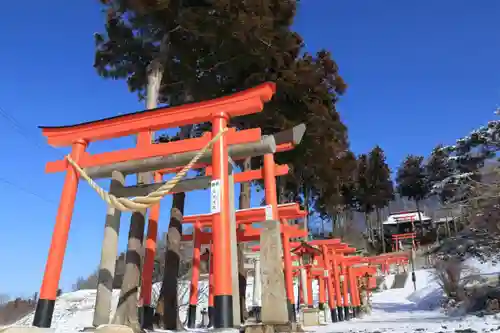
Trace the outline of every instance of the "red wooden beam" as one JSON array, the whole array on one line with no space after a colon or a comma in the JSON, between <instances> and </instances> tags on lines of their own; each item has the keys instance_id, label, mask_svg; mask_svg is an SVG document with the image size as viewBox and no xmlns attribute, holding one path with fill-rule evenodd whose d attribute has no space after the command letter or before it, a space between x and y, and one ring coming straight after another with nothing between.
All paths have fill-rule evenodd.
<instances>
[{"instance_id":1,"label":"red wooden beam","mask_svg":"<svg viewBox=\"0 0 500 333\"><path fill-rule=\"evenodd\" d=\"M247 226L244 230L237 230L237 241L253 241L260 240L260 237L262 229L251 226ZM281 225L281 233L287 233L291 237L303 237L307 233L303 230L300 230L293 226L289 226ZM209 244L212 238L212 232L201 232L201 238L202 244ZM182 235L182 241L192 241L194 238L194 234Z\"/></svg>"},{"instance_id":2,"label":"red wooden beam","mask_svg":"<svg viewBox=\"0 0 500 333\"><path fill-rule=\"evenodd\" d=\"M155 157L200 150L211 140L211 133L205 133L201 138L188 139L160 144L154 144L133 148L120 150L93 155L86 153L82 157L79 163L80 167L85 168L99 166L128 161L138 160ZM233 145L238 144L254 142L261 140L261 129L252 129L241 131L237 131L231 128L226 134L229 145ZM46 172L49 173L61 172L66 170L68 163L66 159L55 161L46 163Z\"/></svg>"},{"instance_id":3,"label":"red wooden beam","mask_svg":"<svg viewBox=\"0 0 500 333\"><path fill-rule=\"evenodd\" d=\"M361 277L365 275L366 274L371 275L375 275L377 271L377 268L372 266L362 266L360 267L352 267L353 271L353 272L357 277ZM322 277L324 276L324 272L322 268L323 267L312 267L310 274L314 277ZM321 270L315 270L315 268L321 268ZM294 266L295 269L298 266Z\"/></svg>"},{"instance_id":4,"label":"red wooden beam","mask_svg":"<svg viewBox=\"0 0 500 333\"><path fill-rule=\"evenodd\" d=\"M330 251L334 251L339 254L348 253L352 253L356 251L356 249L348 246L349 245L345 243L341 243L340 239L331 239L329 240L316 240L308 241L307 243L311 245L322 245L321 242L325 241L330 242L329 244L325 244ZM251 250L255 252L260 251L260 247L259 245L255 245L250 248ZM291 248L299 246L301 243L297 242L293 242L289 244ZM314 244L318 242L321 244Z\"/></svg>"},{"instance_id":5,"label":"red wooden beam","mask_svg":"<svg viewBox=\"0 0 500 333\"><path fill-rule=\"evenodd\" d=\"M396 262L400 261L409 260L409 254L395 253L391 253L389 254L380 255L378 256L366 257L371 263L375 263Z\"/></svg>"},{"instance_id":6,"label":"red wooden beam","mask_svg":"<svg viewBox=\"0 0 500 333\"><path fill-rule=\"evenodd\" d=\"M415 238L416 236L416 234L414 233L404 233L402 234L393 234L392 237L394 239L404 239Z\"/></svg>"},{"instance_id":7,"label":"red wooden beam","mask_svg":"<svg viewBox=\"0 0 500 333\"><path fill-rule=\"evenodd\" d=\"M347 258L352 258L354 257L345 256L345 254L347 254L352 253L356 251L356 249L351 247L346 247L346 248L335 250L337 259L341 259L347 263L356 262L362 262L366 261L363 259L359 259L360 257L356 259L344 260ZM323 263L323 258L321 257L315 257L315 259L314 260L320 263ZM299 258L300 257L294 254L293 253L292 257L294 260L298 260Z\"/></svg>"},{"instance_id":8,"label":"red wooden beam","mask_svg":"<svg viewBox=\"0 0 500 333\"><path fill-rule=\"evenodd\" d=\"M247 115L262 111L263 104L271 99L275 92L275 83L265 83L255 87L238 93L208 101L187 104L176 107L162 107L150 110L75 125L54 127L41 126L42 134L48 139L48 143L55 147L68 146L81 139L89 142L126 136L147 131L156 131L161 129L178 127L186 125L212 121L213 114L225 113L232 117Z\"/></svg>"},{"instance_id":9,"label":"red wooden beam","mask_svg":"<svg viewBox=\"0 0 500 333\"><path fill-rule=\"evenodd\" d=\"M263 174L264 170L262 168L260 169L247 171L234 174L234 182L247 182L255 180L263 179L264 175ZM290 169L288 165L281 165L275 164L275 177L287 175ZM205 173L206 176L211 176L212 174L211 167L207 167Z\"/></svg>"},{"instance_id":10,"label":"red wooden beam","mask_svg":"<svg viewBox=\"0 0 500 333\"><path fill-rule=\"evenodd\" d=\"M391 258L383 261L381 260L374 261L370 260L368 260L369 263L373 265L392 264L396 264L400 263L404 264L408 263L409 260L406 258Z\"/></svg>"},{"instance_id":11,"label":"red wooden beam","mask_svg":"<svg viewBox=\"0 0 500 333\"><path fill-rule=\"evenodd\" d=\"M295 146L294 147L293 143L285 143L277 145L276 149L276 153L283 152L291 150L293 150Z\"/></svg>"},{"instance_id":12,"label":"red wooden beam","mask_svg":"<svg viewBox=\"0 0 500 333\"><path fill-rule=\"evenodd\" d=\"M331 245L334 246L338 246L339 244L348 245L346 244L341 242L341 239L337 238L331 238L333 239L317 240L311 240L306 242L307 244L315 246L327 245L327 246ZM300 245L302 243L298 242L293 242L295 243L291 243L290 246L295 247Z\"/></svg>"},{"instance_id":13,"label":"red wooden beam","mask_svg":"<svg viewBox=\"0 0 500 333\"><path fill-rule=\"evenodd\" d=\"M406 259L410 258L406 255L399 255L397 256L377 257L367 257L368 259L369 260L373 262L379 261L382 262L388 260L399 260Z\"/></svg>"},{"instance_id":14,"label":"red wooden beam","mask_svg":"<svg viewBox=\"0 0 500 333\"><path fill-rule=\"evenodd\" d=\"M255 180L263 179L263 169L258 169L256 170L252 170L244 172L234 174L234 181L237 183L245 182L249 182ZM275 170L275 177L287 175L288 174L290 169L288 165L276 165Z\"/></svg>"},{"instance_id":15,"label":"red wooden beam","mask_svg":"<svg viewBox=\"0 0 500 333\"><path fill-rule=\"evenodd\" d=\"M236 211L236 220L239 224L243 223L247 224L251 223L264 221L266 220L265 211L265 207L257 207L259 208L254 208L239 210ZM301 210L299 205L295 203L287 204L278 205L278 213L280 219L291 219L303 217L307 214L305 211ZM184 216L182 224L187 224L196 222L197 220L201 223L205 225L212 223L212 214L201 214L197 215Z\"/></svg>"},{"instance_id":16,"label":"red wooden beam","mask_svg":"<svg viewBox=\"0 0 500 333\"><path fill-rule=\"evenodd\" d=\"M179 166L177 167L167 168L158 170L155 172L158 172L163 175L170 174L174 173L174 174L179 172L180 171L185 167L183 166ZM208 168L210 165L207 163L195 163L197 164L193 165L192 170L200 169L204 168Z\"/></svg>"},{"instance_id":17,"label":"red wooden beam","mask_svg":"<svg viewBox=\"0 0 500 333\"><path fill-rule=\"evenodd\" d=\"M292 246L293 248L291 251L291 253L296 255L300 257L306 254L310 254L314 256L319 256L323 253L322 252L321 250L307 243L303 242L298 244L300 245L296 246Z\"/></svg>"}]
</instances>

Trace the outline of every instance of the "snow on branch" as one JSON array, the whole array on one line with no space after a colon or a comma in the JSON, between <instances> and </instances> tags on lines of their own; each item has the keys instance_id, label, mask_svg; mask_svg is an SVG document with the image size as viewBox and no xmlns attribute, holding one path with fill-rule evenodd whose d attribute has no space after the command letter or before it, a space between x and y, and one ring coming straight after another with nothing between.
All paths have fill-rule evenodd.
<instances>
[{"instance_id":1,"label":"snow on branch","mask_svg":"<svg viewBox=\"0 0 500 333\"><path fill-rule=\"evenodd\" d=\"M500 147L500 120L492 120L486 125L473 130L470 134L462 138L458 139L454 145L439 147L433 151L431 158L442 158L440 169L440 177L435 177L431 183L431 193L440 195L444 201L453 201L462 200L468 196L469 187L470 182L479 180L481 177L481 172L487 160L491 160L495 158ZM500 114L500 110L498 108L495 114Z\"/></svg>"}]
</instances>

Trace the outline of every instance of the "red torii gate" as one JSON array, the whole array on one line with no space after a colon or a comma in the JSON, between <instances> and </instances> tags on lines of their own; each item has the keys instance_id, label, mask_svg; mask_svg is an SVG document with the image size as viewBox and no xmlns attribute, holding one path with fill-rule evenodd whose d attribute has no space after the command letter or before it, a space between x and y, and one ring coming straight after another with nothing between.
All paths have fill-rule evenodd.
<instances>
[{"instance_id":1,"label":"red torii gate","mask_svg":"<svg viewBox=\"0 0 500 333\"><path fill-rule=\"evenodd\" d=\"M212 239L212 232L202 232L202 220L204 215L186 216L188 221L192 219L195 220L192 235L183 235L183 241L194 240L192 273L188 313L188 327L194 328L196 320L196 308L198 301L199 268L202 258L200 250L202 244L209 244ZM236 216L236 222L240 225L246 225L243 231L237 231L237 240L245 242L259 240L261 229L248 225L254 222L264 221L266 216L265 207L258 207L260 208L245 209L237 211ZM287 216L291 218L297 218L305 216L307 213L301 210L298 204L279 205L278 212L280 216ZM303 237L307 236L307 231L298 229L298 226L291 226L281 224L281 230L282 238L287 239L294 237ZM210 286L213 282L211 276L209 276L209 309L208 307L209 322L212 323L212 316L213 296ZM214 267L210 263L210 275ZM293 288L291 292L293 296Z\"/></svg>"},{"instance_id":2,"label":"red torii gate","mask_svg":"<svg viewBox=\"0 0 500 333\"><path fill-rule=\"evenodd\" d=\"M320 305L325 303L324 290L324 281L321 279L326 277L322 275L327 269L329 281L326 283L329 287L329 306L331 310L332 321L341 320L350 320L350 308L352 308L352 314L355 318L359 312L360 304L360 300L357 279L358 276L354 266L364 262L363 257L337 255L335 251L339 252L343 250L324 247L322 252L327 253L309 265L305 266L307 272L308 278L307 282L309 286L308 291L308 297L307 304L312 307L312 293L311 289L313 272L314 268L318 268L323 271L317 273L318 276L322 277L319 281L320 293ZM345 248L346 252L355 252L354 248ZM337 302L337 307L338 311L335 310L335 299ZM339 272L339 266L342 273Z\"/></svg>"},{"instance_id":3,"label":"red torii gate","mask_svg":"<svg viewBox=\"0 0 500 333\"><path fill-rule=\"evenodd\" d=\"M265 183L266 202L271 210L271 218L275 217L274 213L278 208L280 216L284 218L293 218L305 215L296 204L281 205L276 207L277 202L276 198L275 177L286 175L289 170L288 165L275 165L273 154L269 153L264 155L264 169L246 171L234 174L234 183L241 182L246 182L263 178ZM144 313L144 326L148 328L148 323L152 323L152 308L150 308L152 283L152 276L156 246L157 222L159 219L159 205L155 205L151 211L150 221L148 225L148 234L146 244L146 255L143 273L143 281L142 294ZM290 138L282 139L287 136L282 131L279 135L280 137L279 143L276 148L276 152L280 152L287 151L294 148L301 139L306 126L300 125L292 129ZM245 223L251 223L265 220L267 214L263 215L263 210L258 208L243 210L236 211L236 217L237 221L245 221ZM188 216L184 217L182 223L194 223L211 224L213 219L211 214L200 214L202 215ZM155 173L155 182L161 182L163 174L179 171L179 167L163 169ZM249 229L243 232L241 240L251 240L255 238L257 231ZM188 326L194 327L196 308L189 307ZM206 167L205 175L212 175L213 171L211 167L199 162L196 167ZM182 240L190 240L192 236L186 235Z\"/></svg>"},{"instance_id":4,"label":"red torii gate","mask_svg":"<svg viewBox=\"0 0 500 333\"><path fill-rule=\"evenodd\" d=\"M226 129L230 117L235 117L260 112L264 103L270 100L275 91L275 84L266 83L257 87L225 97L198 103L193 103L177 107L165 107L69 126L51 127L41 126L42 132L52 147L72 146L71 157L91 177L98 178L109 177L112 170L119 170L125 173L145 172L156 170L151 158L201 149L213 136ZM214 262L217 269L214 273L214 301L215 305L214 324L215 328L225 328L232 327L232 305L230 253L227 249L230 240L229 231L228 178L228 144L234 142L233 134L244 142L254 142L257 131L250 132L230 132L220 138L214 145L211 159L212 165L212 179L219 180L222 185L220 193L220 211L212 214ZM40 327L50 327L51 323L77 190L79 175L76 169L68 166L66 159L54 162L48 162L46 172L66 172L65 181L62 192L38 303L32 325ZM212 136L208 135L198 139L191 139L157 145L151 144L151 132L159 130L204 122L212 122ZM138 134L137 147L100 154L91 155L85 152L90 142ZM151 159L141 167L134 163L125 162Z\"/></svg>"},{"instance_id":5,"label":"red torii gate","mask_svg":"<svg viewBox=\"0 0 500 333\"><path fill-rule=\"evenodd\" d=\"M417 242L415 241L416 237L416 233L414 232L410 232L412 233L392 234L392 239L394 243L394 247L393 248L394 252L396 252L400 251L400 247L399 243L401 240L410 239L412 244L412 249L416 250L418 246Z\"/></svg>"},{"instance_id":6,"label":"red torii gate","mask_svg":"<svg viewBox=\"0 0 500 333\"><path fill-rule=\"evenodd\" d=\"M203 256L200 254L201 244L209 244L212 239L212 232L202 232L202 223L198 220L194 223L193 234L183 236L183 240L194 240L193 253L193 261L190 292L189 295L188 322L188 328L194 328L196 321L196 308L198 301L198 288L200 263ZM243 231L238 231L237 236L238 242L257 241L260 237L261 229L247 225ZM282 238L299 237L303 237L307 236L307 231L299 229L295 226L281 225L281 230ZM209 322L212 322L213 295L210 287L213 282L212 276L209 276L209 301L208 310ZM249 210L242 210L242 212L248 213L249 219L254 219L254 213ZM244 216L240 216L241 221L237 220L238 225L247 222ZM210 263L210 274L212 274L213 267ZM298 217L307 213L304 210ZM264 213L264 206L259 209ZM288 288L285 287L288 294ZM291 292L293 293L293 288Z\"/></svg>"},{"instance_id":7,"label":"red torii gate","mask_svg":"<svg viewBox=\"0 0 500 333\"><path fill-rule=\"evenodd\" d=\"M368 262L372 265L376 265L380 266L380 269L383 274L389 273L389 266L392 264L396 264L401 265L399 264L407 265L409 261L409 255L404 253L399 252L397 253L391 253L383 254L376 256L366 257Z\"/></svg>"},{"instance_id":8,"label":"red torii gate","mask_svg":"<svg viewBox=\"0 0 500 333\"><path fill-rule=\"evenodd\" d=\"M300 243L296 242L288 244L289 248L297 247L306 245L311 247L315 246L319 247L322 254L321 258L317 259L323 269L327 269L330 273L328 278L330 279L329 304L331 311L332 321L347 319L349 318L349 301L347 284L342 284L342 289L343 297L342 299L340 279L341 274L339 268L341 269L343 274L347 275L346 270L348 266L346 264L346 259L354 257L344 257L344 254L353 253L356 249L348 246L339 239L329 239L327 240L315 240ZM287 271L291 273L286 278L287 292L290 291L289 298L293 305L295 302L293 292L293 269L297 267L292 265L292 250L287 251L283 250L285 267L288 265L293 268L285 271L285 276ZM259 251L260 246L254 246L250 249L254 251Z\"/></svg>"},{"instance_id":9,"label":"red torii gate","mask_svg":"<svg viewBox=\"0 0 500 333\"><path fill-rule=\"evenodd\" d=\"M150 212L148 225L147 238L145 244L145 255L144 264L142 272L142 277L141 296L143 305L144 319L143 326L148 327L152 326L153 310L151 307L152 283L152 276L154 268L154 260L156 252L156 239L158 231L158 224L160 212L160 205L158 204L152 207ZM242 172L234 174L234 183L246 182L261 179L264 175L263 169ZM191 223L195 224L195 220L205 224L211 224L213 219L212 214L207 214L188 216L184 217L182 223L185 224ZM169 172L178 171L177 168L172 169L165 169L155 172L154 179L156 183L161 183L163 178L163 174ZM275 172L276 176L282 176L288 174L290 168L286 165L275 165ZM191 235L183 235L183 241L192 240ZM287 213L295 207L288 207L284 207ZM203 167L200 163L198 166ZM175 193L175 189L171 193ZM211 167L210 172L211 175Z\"/></svg>"},{"instance_id":10,"label":"red torii gate","mask_svg":"<svg viewBox=\"0 0 500 333\"><path fill-rule=\"evenodd\" d=\"M369 290L376 288L376 283L373 277L376 273L376 267L370 266L354 266L357 264L349 263L352 265L347 267L351 269L352 284L357 289L351 292L351 294L356 296L351 299L351 305L353 308L353 315L356 316L358 311L357 310L361 305L361 301L359 295L360 291L356 282L367 275L369 276L368 287ZM328 277L324 277L324 271L314 270L314 268L309 271L310 277L318 279L319 289L319 306L322 310L325 303L326 296L325 283L328 288L329 286ZM335 300L328 295L328 300L330 309L335 309ZM312 307L312 293L308 297L308 305ZM332 317L332 321L335 321L335 317ZM308 284L313 285L311 280ZM343 299L346 299L345 294ZM338 299L337 295L334 296Z\"/></svg>"},{"instance_id":11,"label":"red torii gate","mask_svg":"<svg viewBox=\"0 0 500 333\"><path fill-rule=\"evenodd\" d=\"M311 245L315 245L319 247L323 255L316 260L316 263L319 268L329 271L327 284L329 287L329 304L331 312L331 317L333 322L340 321L349 319L349 291L347 283L348 272L346 270L345 260L346 260L345 254L352 253L357 249L349 247L346 243L341 243L339 239L331 239L329 240L315 240L308 242ZM341 283L341 277L344 276L346 283ZM308 274L315 263L313 262L308 270ZM312 293L307 296L312 299ZM351 288L351 295L353 293Z\"/></svg>"}]
</instances>

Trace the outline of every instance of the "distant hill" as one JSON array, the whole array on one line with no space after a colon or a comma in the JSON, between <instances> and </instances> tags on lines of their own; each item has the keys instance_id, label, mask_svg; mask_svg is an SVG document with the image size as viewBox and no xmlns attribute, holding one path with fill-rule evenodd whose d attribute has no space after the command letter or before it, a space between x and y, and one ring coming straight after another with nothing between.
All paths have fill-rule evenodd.
<instances>
[{"instance_id":1,"label":"distant hill","mask_svg":"<svg viewBox=\"0 0 500 333\"><path fill-rule=\"evenodd\" d=\"M0 305L0 326L7 325L14 323L34 310L36 305L35 301L31 299L26 300L24 299L18 298L15 300L11 301L4 304Z\"/></svg>"}]
</instances>

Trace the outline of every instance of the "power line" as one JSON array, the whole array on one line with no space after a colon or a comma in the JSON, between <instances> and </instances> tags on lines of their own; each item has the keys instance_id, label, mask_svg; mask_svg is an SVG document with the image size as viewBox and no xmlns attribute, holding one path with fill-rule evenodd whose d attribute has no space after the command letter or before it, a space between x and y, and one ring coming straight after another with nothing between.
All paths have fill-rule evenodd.
<instances>
[{"instance_id":1,"label":"power line","mask_svg":"<svg viewBox=\"0 0 500 333\"><path fill-rule=\"evenodd\" d=\"M56 204L58 203L50 199L44 197L24 187L10 181L10 180L0 177L0 182L1 182L17 189L21 191L31 195L40 199L43 201L44 201L51 204Z\"/></svg>"},{"instance_id":2,"label":"power line","mask_svg":"<svg viewBox=\"0 0 500 333\"><path fill-rule=\"evenodd\" d=\"M24 128L12 115L7 112L4 108L0 107L0 116L8 122L7 124L13 129L20 135L24 137L27 141L33 144L38 148L47 148L47 146L43 146L36 140L32 136L27 135L23 129ZM53 200L49 199L26 188L12 181L7 179L0 176L0 182L4 183L21 191L31 195L51 204L58 204ZM59 153L54 147L53 150Z\"/></svg>"},{"instance_id":3,"label":"power line","mask_svg":"<svg viewBox=\"0 0 500 333\"><path fill-rule=\"evenodd\" d=\"M50 146L40 144L39 140L25 133L26 132L27 132L23 126L10 114L3 108L0 105L0 116L8 122L7 124L15 131L29 142L33 144L38 148L44 148L42 149L50 148L55 152L59 154L58 150Z\"/></svg>"},{"instance_id":4,"label":"power line","mask_svg":"<svg viewBox=\"0 0 500 333\"><path fill-rule=\"evenodd\" d=\"M51 148L55 152L61 156L61 152L55 148L51 146L45 145L41 145L39 141L33 136L31 136L25 133L26 132L25 127L21 125L19 121L13 116L6 111L5 108L0 107L0 116L8 121L7 125L9 125L19 134L25 138L29 142L33 144L38 148L42 147L47 148ZM26 193L38 198L46 202L57 206L58 202L47 198L40 194L36 193L31 190L16 183L0 176L0 182L6 184L19 190Z\"/></svg>"},{"instance_id":5,"label":"power line","mask_svg":"<svg viewBox=\"0 0 500 333\"><path fill-rule=\"evenodd\" d=\"M6 119L8 123L16 132L22 136L29 142L33 144L38 148L44 147L45 148L50 148L59 155L62 153L52 146L50 146L41 144L38 139L33 136L27 135L23 129L24 127L11 115L4 109L0 107L0 114L1 118ZM59 202L56 201L39 194L27 188L7 179L0 176L0 182L10 186L20 191L30 195L39 199L49 204L53 207L58 208ZM73 216L72 220L81 220L81 216L77 210L73 208Z\"/></svg>"}]
</instances>

